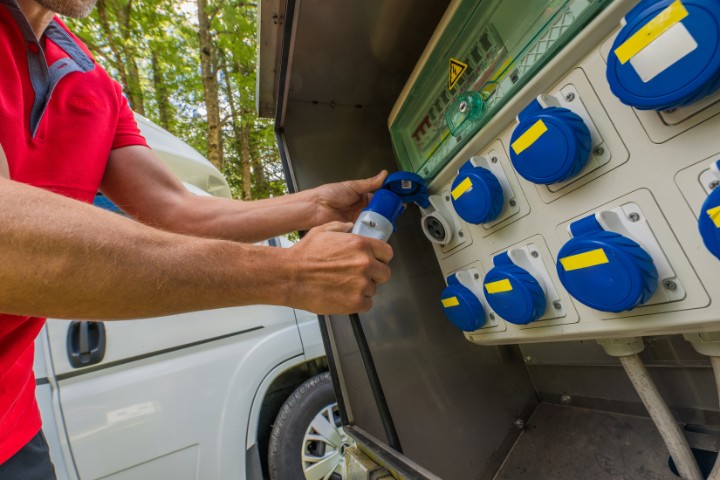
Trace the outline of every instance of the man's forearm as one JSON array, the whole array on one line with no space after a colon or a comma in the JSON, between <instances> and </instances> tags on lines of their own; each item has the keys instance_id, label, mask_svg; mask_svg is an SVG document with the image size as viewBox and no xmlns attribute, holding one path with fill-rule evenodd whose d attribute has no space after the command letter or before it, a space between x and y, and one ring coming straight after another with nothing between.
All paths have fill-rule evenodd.
<instances>
[{"instance_id":1,"label":"man's forearm","mask_svg":"<svg viewBox=\"0 0 720 480\"><path fill-rule=\"evenodd\" d=\"M98 320L155 316L202 309L259 303L287 304L288 288L283 280L289 273L284 271L288 263L280 260L282 254L266 248L217 240L210 240L163 232L76 201L8 180L0 178L0 256L0 313Z\"/></svg>"},{"instance_id":2,"label":"man's forearm","mask_svg":"<svg viewBox=\"0 0 720 480\"><path fill-rule=\"evenodd\" d=\"M245 242L255 242L297 230L313 228L318 204L312 192L302 192L298 194L253 201L241 201L209 196L198 196L190 193L164 163L149 149L138 145L112 150L100 190L129 215L143 223L168 231L196 236Z\"/></svg>"},{"instance_id":3,"label":"man's forearm","mask_svg":"<svg viewBox=\"0 0 720 480\"><path fill-rule=\"evenodd\" d=\"M311 191L272 198L252 201L241 201L215 197L196 197L178 206L176 214L171 216L165 215L159 227L173 231L211 238L217 238L245 242L256 242L297 230L308 230L318 224L315 216L317 205Z\"/></svg>"}]
</instances>

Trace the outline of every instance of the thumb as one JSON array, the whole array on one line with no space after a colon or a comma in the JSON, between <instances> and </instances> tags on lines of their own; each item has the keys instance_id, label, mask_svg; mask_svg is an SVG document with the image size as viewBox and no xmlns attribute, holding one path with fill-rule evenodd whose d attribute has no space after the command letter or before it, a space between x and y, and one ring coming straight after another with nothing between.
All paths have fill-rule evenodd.
<instances>
[{"instance_id":1,"label":"thumb","mask_svg":"<svg viewBox=\"0 0 720 480\"><path fill-rule=\"evenodd\" d=\"M383 170L374 176L366 179L360 180L357 183L361 191L358 193L366 193L373 192L381 188L384 182L388 175L388 170Z\"/></svg>"},{"instance_id":2,"label":"thumb","mask_svg":"<svg viewBox=\"0 0 720 480\"><path fill-rule=\"evenodd\" d=\"M351 231L353 227L353 223L349 222L342 222L336 221L334 222L330 222L318 228L322 231L329 232L334 232L347 233Z\"/></svg>"}]
</instances>

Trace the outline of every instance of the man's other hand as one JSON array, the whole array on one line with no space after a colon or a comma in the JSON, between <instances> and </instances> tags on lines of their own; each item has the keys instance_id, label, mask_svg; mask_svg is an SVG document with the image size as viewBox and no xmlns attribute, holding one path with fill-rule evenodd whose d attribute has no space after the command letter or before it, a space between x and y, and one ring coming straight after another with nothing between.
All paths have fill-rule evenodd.
<instances>
[{"instance_id":1,"label":"man's other hand","mask_svg":"<svg viewBox=\"0 0 720 480\"><path fill-rule=\"evenodd\" d=\"M343 222L354 222L360 213L368 204L373 192L380 188L388 174L384 169L377 175L371 178L323 185L313 190L316 200L317 208L314 217L314 225L324 225L330 222L338 221Z\"/></svg>"},{"instance_id":2,"label":"man's other hand","mask_svg":"<svg viewBox=\"0 0 720 480\"><path fill-rule=\"evenodd\" d=\"M376 291L377 286L390 280L391 272L388 265L393 255L392 247L385 242L348 233L352 227L351 223L333 222L313 229L296 245L287 250L294 264L294 273L293 278L288 279L291 284L289 304L294 307L322 314L341 314L368 311L372 306L372 298ZM384 174L375 178L384 178Z\"/></svg>"}]
</instances>

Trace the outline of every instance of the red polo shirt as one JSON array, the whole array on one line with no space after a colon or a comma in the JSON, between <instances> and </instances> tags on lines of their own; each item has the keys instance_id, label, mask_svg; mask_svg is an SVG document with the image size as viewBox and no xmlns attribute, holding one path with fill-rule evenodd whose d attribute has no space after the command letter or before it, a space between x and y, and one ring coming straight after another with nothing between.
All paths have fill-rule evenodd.
<instances>
[{"instance_id":1,"label":"red polo shirt","mask_svg":"<svg viewBox=\"0 0 720 480\"><path fill-rule=\"evenodd\" d=\"M89 51L57 17L50 25L42 40L38 42L15 0L0 0L0 142L7 157L11 179L57 193L84 202L92 202L101 182L111 150L130 145L146 145L120 88L93 59ZM38 433L41 423L35 396L35 380L33 372L34 340L44 324L44 319L0 314L0 463L5 462ZM11 204L0 208L12 208Z\"/></svg>"}]
</instances>

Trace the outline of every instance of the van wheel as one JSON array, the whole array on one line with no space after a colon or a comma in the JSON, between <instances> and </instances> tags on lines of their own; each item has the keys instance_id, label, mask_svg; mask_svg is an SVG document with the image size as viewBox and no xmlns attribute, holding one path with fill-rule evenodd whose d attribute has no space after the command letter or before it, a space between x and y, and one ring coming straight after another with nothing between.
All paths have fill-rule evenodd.
<instances>
[{"instance_id":1,"label":"van wheel","mask_svg":"<svg viewBox=\"0 0 720 480\"><path fill-rule=\"evenodd\" d=\"M329 372L325 372L310 379L298 387L283 405L275 421L271 435L268 455L270 480L342 480L344 471L344 450L354 443L344 432Z\"/></svg>"}]
</instances>

